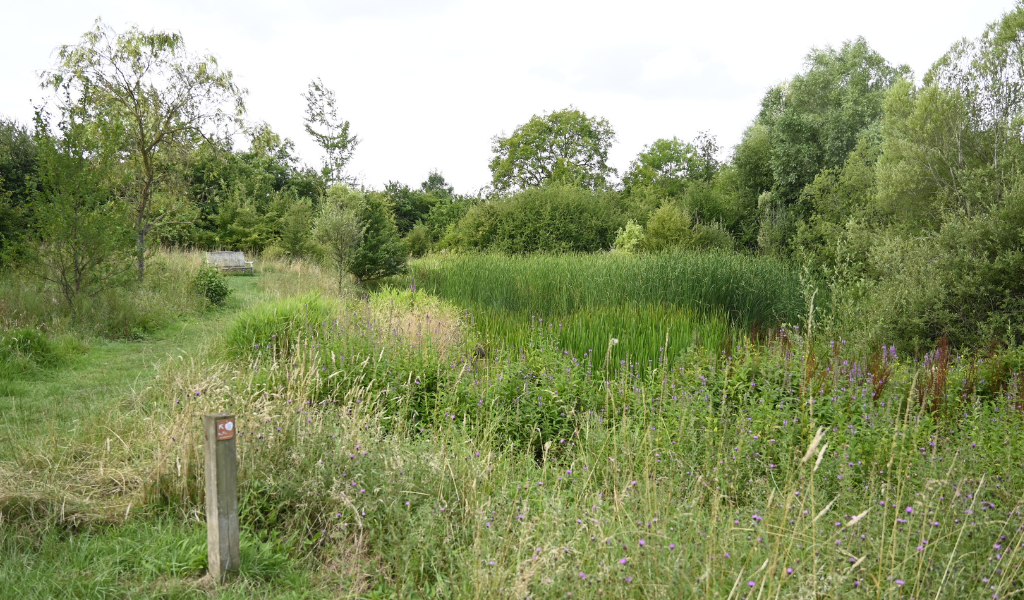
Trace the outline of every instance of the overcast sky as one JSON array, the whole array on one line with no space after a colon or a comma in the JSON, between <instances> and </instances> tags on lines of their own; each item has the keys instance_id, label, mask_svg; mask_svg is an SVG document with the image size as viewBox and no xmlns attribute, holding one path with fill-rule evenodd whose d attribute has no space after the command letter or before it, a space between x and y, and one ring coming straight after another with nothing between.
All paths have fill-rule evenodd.
<instances>
[{"instance_id":1,"label":"overcast sky","mask_svg":"<svg viewBox=\"0 0 1024 600\"><path fill-rule=\"evenodd\" d=\"M229 2L119 0L60 2L8 0L3 8L0 53L0 115L30 123L33 105L44 97L36 74L52 64L56 46L76 43L98 16L119 31L130 25L181 32L190 51L214 54L248 91L249 120L268 122L276 132L293 140L305 162L319 165L320 153L302 129L304 89L317 75L339 95L339 111L362 139L348 170L369 186L379 188L390 179L416 185L433 169L439 169L458 192L469 192L489 183L490 138L526 122L532 115L572 106L608 120L618 134L609 159L621 173L644 145L664 136L690 140L702 129L717 135L721 145L731 150L753 118L765 89L798 73L807 51L862 36L890 62L909 64L918 79L958 38L978 36L986 25L1014 6L1011 0L914 0L686 2L647 1L609 2L406 0L252 0Z\"/></svg>"}]
</instances>

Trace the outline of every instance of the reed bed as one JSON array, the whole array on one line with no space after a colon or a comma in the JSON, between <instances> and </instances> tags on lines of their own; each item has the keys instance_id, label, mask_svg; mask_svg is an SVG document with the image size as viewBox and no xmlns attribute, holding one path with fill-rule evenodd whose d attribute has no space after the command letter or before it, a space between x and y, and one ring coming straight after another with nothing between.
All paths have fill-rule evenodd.
<instances>
[{"instance_id":1,"label":"reed bed","mask_svg":"<svg viewBox=\"0 0 1024 600\"><path fill-rule=\"evenodd\" d=\"M483 337L493 347L504 344L519 348L528 342L533 330L541 326L559 331L562 346L579 354L594 352L598 363L604 362L611 338L617 340L611 359L656 363L666 355L671 362L679 352L694 344L715 351L726 348L742 335L803 321L806 306L798 269L787 261L729 253L680 251L653 255L634 255L618 253L511 256L480 254L434 256L410 263L409 273L391 284L426 291L470 310Z\"/></svg>"}]
</instances>

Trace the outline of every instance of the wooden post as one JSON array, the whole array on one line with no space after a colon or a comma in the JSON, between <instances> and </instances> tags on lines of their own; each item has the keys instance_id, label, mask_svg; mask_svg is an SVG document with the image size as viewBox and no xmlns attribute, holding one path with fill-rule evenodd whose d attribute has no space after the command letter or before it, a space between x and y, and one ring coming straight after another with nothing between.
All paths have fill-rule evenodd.
<instances>
[{"instance_id":1,"label":"wooden post","mask_svg":"<svg viewBox=\"0 0 1024 600\"><path fill-rule=\"evenodd\" d=\"M225 583L239 572L240 558L237 483L237 469L235 427L234 415L220 413L203 415L206 482L206 500L208 552L208 571L214 582Z\"/></svg>"}]
</instances>

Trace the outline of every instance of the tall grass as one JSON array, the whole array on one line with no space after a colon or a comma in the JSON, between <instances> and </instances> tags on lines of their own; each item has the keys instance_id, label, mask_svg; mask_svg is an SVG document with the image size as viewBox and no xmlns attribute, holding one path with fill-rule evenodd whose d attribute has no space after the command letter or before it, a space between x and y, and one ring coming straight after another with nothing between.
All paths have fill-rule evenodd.
<instances>
[{"instance_id":1,"label":"tall grass","mask_svg":"<svg viewBox=\"0 0 1024 600\"><path fill-rule=\"evenodd\" d=\"M409 274L394 283L427 291L471 310L480 329L492 344L503 342L517 347L527 343L533 329L541 325L559 332L561 345L579 354L590 352L603 364L611 337L618 340L612 359L654 363L673 358L692 344L715 350L726 347L746 332L775 328L778 324L801 322L806 308L797 266L783 260L714 252L674 252L653 255L607 254L578 254L511 256L476 254L431 257L410 263Z\"/></svg>"},{"instance_id":2,"label":"tall grass","mask_svg":"<svg viewBox=\"0 0 1024 600\"><path fill-rule=\"evenodd\" d=\"M203 411L226 409L239 414L242 503L246 522L272 531L299 531L318 560L373 565L350 583L349 593L433 597L791 598L866 594L878 598L1004 596L1024 585L1024 478L1020 458L1020 375L1011 374L989 389L982 381L999 366L937 354L919 364L888 351L866 360L850 354L842 343L816 348L792 329L762 345L736 346L726 357L697 355L656 377L644 377L643 366L619 364L612 378L596 376L591 364L556 347L556 338L539 334L529 348L478 360L467 347L461 359L438 354L430 344L397 344L379 336L372 321L351 321L303 340L280 362L253 353L241 365L211 371L185 365L148 394L162 405L159 422L174 425L161 435L164 461L175 483L168 488L186 513L201 501L199 472L175 477L173 464L198 464L196 421Z\"/></svg>"},{"instance_id":3,"label":"tall grass","mask_svg":"<svg viewBox=\"0 0 1024 600\"><path fill-rule=\"evenodd\" d=\"M250 587L286 580L299 564L312 573L299 584L305 597L399 598L805 598L828 597L919 598L1008 597L1024 587L1024 436L1020 436L1020 356L958 357L941 347L918 362L885 347L865 357L842 342L812 341L795 328L778 329L755 345L740 340L723 355L690 347L671 369L626 361L599 370L592 355L567 352L554 326L534 327L528 344L480 355L474 339L451 305L420 292L391 289L364 301L272 299L240 315L222 336L237 358L172 356L156 380L144 385L99 435L26 453L19 465L0 463L0 577L19 598L43 597L76 585L88 595L97 576L109 595L160 596L163 589L194 593L203 563L200 532L179 524L202 519L201 413L230 410L238 417L242 546L266 552L243 558L243 582L225 594L270 596L276 589ZM41 570L39 557L60 556L59 546L38 523L76 523L65 570ZM98 518L118 523L131 511L121 544L106 543L83 524ZM151 541L130 522L146 510L172 521ZM245 333L260 331L260 348ZM58 476L74 471L74 486Z\"/></svg>"},{"instance_id":4,"label":"tall grass","mask_svg":"<svg viewBox=\"0 0 1024 600\"><path fill-rule=\"evenodd\" d=\"M205 307L203 298L187 291L192 277L204 260L200 252L164 250L151 257L147 279L143 283L102 290L84 299L77 315L72 315L60 293L27 271L7 270L0 273L0 331L27 327L44 329L54 333L71 333L115 339L141 339L181 317L198 315Z\"/></svg>"}]
</instances>

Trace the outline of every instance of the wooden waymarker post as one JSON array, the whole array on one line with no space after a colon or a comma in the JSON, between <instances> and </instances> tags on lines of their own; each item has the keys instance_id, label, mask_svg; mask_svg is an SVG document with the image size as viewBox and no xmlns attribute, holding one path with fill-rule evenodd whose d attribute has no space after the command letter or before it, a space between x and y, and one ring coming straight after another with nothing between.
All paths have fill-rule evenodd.
<instances>
[{"instance_id":1,"label":"wooden waymarker post","mask_svg":"<svg viewBox=\"0 0 1024 600\"><path fill-rule=\"evenodd\" d=\"M203 415L206 483L206 501L208 552L208 571L214 582L225 583L238 573L240 564L239 527L237 489L237 468L235 419L233 415L220 413Z\"/></svg>"}]
</instances>

